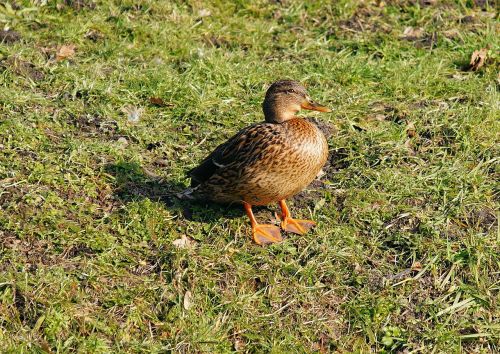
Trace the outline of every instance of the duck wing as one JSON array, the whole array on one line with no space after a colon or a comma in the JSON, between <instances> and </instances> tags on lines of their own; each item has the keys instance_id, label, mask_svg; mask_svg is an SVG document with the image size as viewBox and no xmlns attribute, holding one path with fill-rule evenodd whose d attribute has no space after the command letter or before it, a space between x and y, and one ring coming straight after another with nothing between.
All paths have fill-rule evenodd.
<instances>
[{"instance_id":1,"label":"duck wing","mask_svg":"<svg viewBox=\"0 0 500 354\"><path fill-rule=\"evenodd\" d=\"M195 187L203 183L224 169L232 168L237 169L258 159L261 154L270 143L276 143L274 137L278 136L279 125L271 123L257 123L241 130L227 141L220 145L197 166L187 173L191 180L191 187Z\"/></svg>"}]
</instances>

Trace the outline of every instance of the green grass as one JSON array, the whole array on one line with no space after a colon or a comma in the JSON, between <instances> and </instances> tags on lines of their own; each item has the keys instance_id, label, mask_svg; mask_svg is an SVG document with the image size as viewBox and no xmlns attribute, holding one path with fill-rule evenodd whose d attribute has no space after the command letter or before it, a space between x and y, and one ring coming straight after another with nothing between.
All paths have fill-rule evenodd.
<instances>
[{"instance_id":1,"label":"green grass","mask_svg":"<svg viewBox=\"0 0 500 354\"><path fill-rule=\"evenodd\" d=\"M0 352L298 352L499 352L500 346L499 134L499 29L493 1L384 1L380 6L374 1L299 2L295 1L109 1L59 0L0 4L0 24L20 34L0 44ZM331 156L323 178L290 202L293 215L317 219L319 226L307 236L288 235L284 243L263 248L251 243L249 223L240 208L180 202L174 195L190 183L184 175L215 146L249 123L262 120L261 103L268 84L283 77L305 82L313 98L333 108L334 113L317 115L333 133L329 140ZM474 49L489 48L486 64L476 72L464 71ZM75 44L74 57L55 61L59 46ZM272 221L275 205L257 211L259 221ZM143 109L138 122L128 122L126 109ZM423 28L414 38L403 38L406 27ZM187 236L190 246L178 249L173 242ZM166 105L152 105L151 97L161 98Z\"/></svg>"}]
</instances>

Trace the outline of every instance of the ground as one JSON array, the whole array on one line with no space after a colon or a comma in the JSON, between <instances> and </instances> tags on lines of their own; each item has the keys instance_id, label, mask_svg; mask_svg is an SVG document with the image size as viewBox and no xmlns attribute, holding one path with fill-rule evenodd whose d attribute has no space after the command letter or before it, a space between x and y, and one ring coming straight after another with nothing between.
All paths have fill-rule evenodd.
<instances>
[{"instance_id":1,"label":"ground","mask_svg":"<svg viewBox=\"0 0 500 354\"><path fill-rule=\"evenodd\" d=\"M0 3L0 265L0 352L274 352L352 352L491 353L500 351L499 142L499 42L498 15L493 1L276 1L141 1L37 0ZM316 219L318 227L305 236L287 235L283 243L263 248L252 243L249 222L239 207L180 201L175 195L190 183L185 174L213 148L246 125L262 120L261 103L269 83L286 77L304 82L314 99L334 109L330 114L310 114L328 134L331 155L322 177L289 203L294 217ZM275 205L256 211L260 222L274 222ZM478 58L470 65L474 50Z\"/></svg>"}]
</instances>

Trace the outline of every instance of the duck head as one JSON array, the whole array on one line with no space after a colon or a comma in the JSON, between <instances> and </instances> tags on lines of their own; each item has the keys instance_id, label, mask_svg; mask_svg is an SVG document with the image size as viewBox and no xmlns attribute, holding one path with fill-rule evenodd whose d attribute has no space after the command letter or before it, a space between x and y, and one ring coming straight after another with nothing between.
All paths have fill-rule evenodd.
<instances>
[{"instance_id":1,"label":"duck head","mask_svg":"<svg viewBox=\"0 0 500 354\"><path fill-rule=\"evenodd\" d=\"M273 83L269 88L266 93L265 99L263 103L263 109L266 121L272 123L281 123L290 119L295 118L297 113L302 109L313 110L323 112L332 112L329 108L315 102L310 98L305 88L298 82L290 80L282 80Z\"/></svg>"}]
</instances>

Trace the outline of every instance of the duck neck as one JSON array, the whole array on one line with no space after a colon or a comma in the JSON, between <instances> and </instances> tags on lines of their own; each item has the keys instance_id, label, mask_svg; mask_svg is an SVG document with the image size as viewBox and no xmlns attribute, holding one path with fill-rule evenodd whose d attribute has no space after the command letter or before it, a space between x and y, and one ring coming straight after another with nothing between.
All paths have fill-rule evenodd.
<instances>
[{"instance_id":1,"label":"duck neck","mask_svg":"<svg viewBox=\"0 0 500 354\"><path fill-rule=\"evenodd\" d=\"M288 120L295 118L298 111L297 109L278 109L274 107L264 104L263 107L265 119L266 122L273 123L282 123Z\"/></svg>"}]
</instances>

